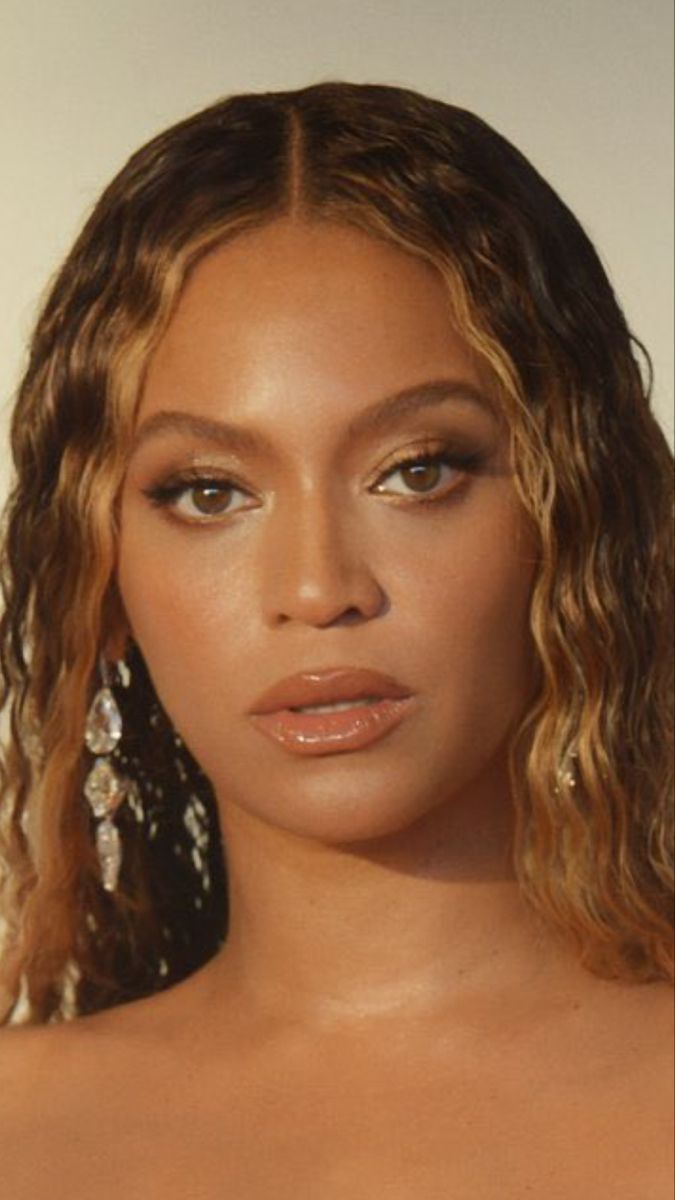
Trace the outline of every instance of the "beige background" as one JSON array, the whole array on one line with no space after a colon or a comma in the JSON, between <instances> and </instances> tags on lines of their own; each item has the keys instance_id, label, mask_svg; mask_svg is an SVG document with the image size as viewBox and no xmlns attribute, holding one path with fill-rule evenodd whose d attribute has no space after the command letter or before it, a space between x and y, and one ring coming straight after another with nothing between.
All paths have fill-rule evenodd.
<instances>
[{"instance_id":1,"label":"beige background","mask_svg":"<svg viewBox=\"0 0 675 1200\"><path fill-rule=\"evenodd\" d=\"M582 220L601 254L633 328L652 352L656 371L655 405L672 439L673 227L673 159L672 0L369 0L74 0L0 0L0 148L2 168L0 239L0 495L5 488L7 461L5 423L38 299L103 185L137 146L156 131L222 95L238 91L294 87L329 78L408 85L477 111L523 150Z\"/></svg>"}]
</instances>

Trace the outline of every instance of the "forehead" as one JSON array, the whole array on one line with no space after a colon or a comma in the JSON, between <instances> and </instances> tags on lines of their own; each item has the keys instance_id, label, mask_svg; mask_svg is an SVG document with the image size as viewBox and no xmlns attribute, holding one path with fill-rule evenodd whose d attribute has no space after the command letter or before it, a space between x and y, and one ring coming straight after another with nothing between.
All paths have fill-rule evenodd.
<instances>
[{"instance_id":1,"label":"forehead","mask_svg":"<svg viewBox=\"0 0 675 1200\"><path fill-rule=\"evenodd\" d=\"M236 417L250 422L307 418L317 411L332 422L349 421L362 405L423 381L451 376L486 391L486 372L454 325L448 289L439 271L428 262L353 227L325 222L308 224L284 218L260 229L242 234L208 254L193 270L167 329L150 363L139 416L148 416L160 409L179 407L209 417Z\"/></svg>"}]
</instances>

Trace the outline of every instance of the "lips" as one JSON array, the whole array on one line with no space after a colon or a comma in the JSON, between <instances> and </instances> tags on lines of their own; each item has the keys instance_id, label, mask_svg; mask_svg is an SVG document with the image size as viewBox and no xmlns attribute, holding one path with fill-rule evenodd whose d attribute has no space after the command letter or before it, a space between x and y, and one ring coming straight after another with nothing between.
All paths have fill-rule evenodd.
<instances>
[{"instance_id":1,"label":"lips","mask_svg":"<svg viewBox=\"0 0 675 1200\"><path fill-rule=\"evenodd\" d=\"M390 675L358 667L335 667L310 670L285 678L259 696L249 711L251 715L261 715L300 707L358 700L374 697L380 699L401 699L411 696L411 690Z\"/></svg>"},{"instance_id":2,"label":"lips","mask_svg":"<svg viewBox=\"0 0 675 1200\"><path fill-rule=\"evenodd\" d=\"M335 667L310 670L284 679L258 697L248 714L256 729L291 755L318 756L349 753L366 749L388 736L403 722L414 702L410 689L389 675L362 668L350 667ZM353 702L353 708L321 712L300 712L296 710L311 706L337 704L341 702Z\"/></svg>"}]
</instances>

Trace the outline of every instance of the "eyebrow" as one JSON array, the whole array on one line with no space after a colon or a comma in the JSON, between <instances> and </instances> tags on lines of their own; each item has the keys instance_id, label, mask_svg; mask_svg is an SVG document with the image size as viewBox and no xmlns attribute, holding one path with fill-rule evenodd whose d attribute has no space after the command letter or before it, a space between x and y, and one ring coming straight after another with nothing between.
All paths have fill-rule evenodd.
<instances>
[{"instance_id":1,"label":"eyebrow","mask_svg":"<svg viewBox=\"0 0 675 1200\"><path fill-rule=\"evenodd\" d=\"M346 440L353 441L385 431L396 422L411 414L452 401L468 403L495 417L494 406L485 394L466 380L438 379L402 389L380 400L354 417L347 426ZM271 448L270 439L264 434L244 427L178 410L162 410L150 416L140 426L133 441L132 452L152 437L168 433L181 433L208 440L240 453L259 454Z\"/></svg>"}]
</instances>

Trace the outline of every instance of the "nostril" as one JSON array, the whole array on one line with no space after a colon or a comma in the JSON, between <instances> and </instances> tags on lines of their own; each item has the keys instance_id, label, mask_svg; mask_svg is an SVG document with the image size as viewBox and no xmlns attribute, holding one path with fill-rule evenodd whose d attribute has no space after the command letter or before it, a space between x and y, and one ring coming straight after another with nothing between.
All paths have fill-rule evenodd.
<instances>
[{"instance_id":1,"label":"nostril","mask_svg":"<svg viewBox=\"0 0 675 1200\"><path fill-rule=\"evenodd\" d=\"M350 607L337 621L338 624L352 624L364 619L364 615L356 607Z\"/></svg>"}]
</instances>

